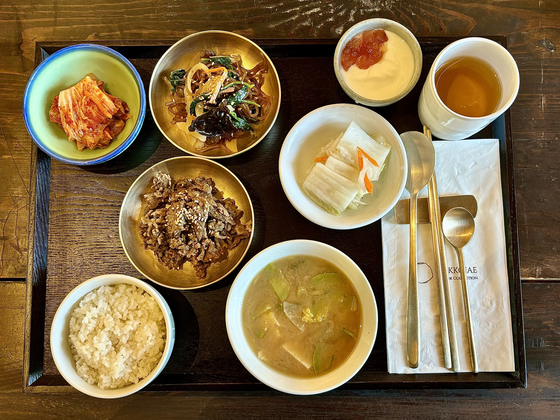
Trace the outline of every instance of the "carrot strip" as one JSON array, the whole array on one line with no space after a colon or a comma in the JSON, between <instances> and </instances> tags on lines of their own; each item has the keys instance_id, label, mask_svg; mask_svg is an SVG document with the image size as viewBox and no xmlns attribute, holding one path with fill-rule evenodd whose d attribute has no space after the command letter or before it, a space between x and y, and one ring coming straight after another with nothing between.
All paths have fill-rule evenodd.
<instances>
[{"instance_id":1,"label":"carrot strip","mask_svg":"<svg viewBox=\"0 0 560 420\"><path fill-rule=\"evenodd\" d=\"M219 71L224 71L228 70L224 67L219 67L217 68L213 68L205 70L206 73L211 73Z\"/></svg>"},{"instance_id":2,"label":"carrot strip","mask_svg":"<svg viewBox=\"0 0 560 420\"><path fill-rule=\"evenodd\" d=\"M369 179L367 175L368 174L365 174L364 181L365 187L366 185L366 191L367 189L368 193L372 193L373 188L373 184L372 183Z\"/></svg>"},{"instance_id":3,"label":"carrot strip","mask_svg":"<svg viewBox=\"0 0 560 420\"><path fill-rule=\"evenodd\" d=\"M378 162L377 164L376 160L371 157L364 151L360 148L358 146L358 156L360 156L360 152L373 164L378 167L379 167Z\"/></svg>"},{"instance_id":4,"label":"carrot strip","mask_svg":"<svg viewBox=\"0 0 560 420\"><path fill-rule=\"evenodd\" d=\"M320 156L322 157L317 157L313 160L316 162L322 163L326 162L326 161L328 158L328 156Z\"/></svg>"},{"instance_id":5,"label":"carrot strip","mask_svg":"<svg viewBox=\"0 0 560 420\"><path fill-rule=\"evenodd\" d=\"M365 155L374 165L378 166L376 161L367 155L367 153L362 150L362 149L358 147L358 158L359 168L361 172L362 170L364 165L363 156ZM364 184L368 193L371 193L373 189L373 185L371 181L369 179L366 172L365 174L364 172Z\"/></svg>"}]
</instances>

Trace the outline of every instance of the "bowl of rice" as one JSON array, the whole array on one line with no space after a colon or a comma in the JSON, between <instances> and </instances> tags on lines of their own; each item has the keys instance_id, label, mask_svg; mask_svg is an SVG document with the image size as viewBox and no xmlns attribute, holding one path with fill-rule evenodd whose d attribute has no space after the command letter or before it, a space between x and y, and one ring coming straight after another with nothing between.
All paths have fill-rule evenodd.
<instances>
[{"instance_id":1,"label":"bowl of rice","mask_svg":"<svg viewBox=\"0 0 560 420\"><path fill-rule=\"evenodd\" d=\"M124 397L139 391L153 381L163 369L171 356L175 337L175 326L170 308L160 293L146 282L125 275L109 274L89 279L72 290L61 303L53 319L50 337L50 343L53 360L63 378L76 389L90 396L107 399Z\"/></svg>"}]
</instances>

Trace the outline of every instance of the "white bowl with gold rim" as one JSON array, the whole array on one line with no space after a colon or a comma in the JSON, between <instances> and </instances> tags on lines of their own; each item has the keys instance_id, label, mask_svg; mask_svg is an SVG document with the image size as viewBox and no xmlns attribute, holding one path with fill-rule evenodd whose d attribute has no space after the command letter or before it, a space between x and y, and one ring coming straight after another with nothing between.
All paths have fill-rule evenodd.
<instances>
[{"instance_id":1,"label":"white bowl with gold rim","mask_svg":"<svg viewBox=\"0 0 560 420\"><path fill-rule=\"evenodd\" d=\"M334 68L336 76L343 90L349 96L356 102L367 106L376 107L389 105L394 103L406 96L415 86L420 76L422 69L422 51L417 39L406 27L397 22L387 19L377 18L362 21L356 24L346 31L340 39L337 45L334 56ZM345 71L341 64L341 57L344 49L349 41L356 36L366 31L377 29L390 31L402 39L410 49L412 56L411 62L406 66L413 66L406 72L411 74L407 83L398 84L401 88L388 96L379 99L375 99L370 95L366 96L349 86L346 80ZM400 62L393 66L398 71L404 62Z\"/></svg>"}]
</instances>

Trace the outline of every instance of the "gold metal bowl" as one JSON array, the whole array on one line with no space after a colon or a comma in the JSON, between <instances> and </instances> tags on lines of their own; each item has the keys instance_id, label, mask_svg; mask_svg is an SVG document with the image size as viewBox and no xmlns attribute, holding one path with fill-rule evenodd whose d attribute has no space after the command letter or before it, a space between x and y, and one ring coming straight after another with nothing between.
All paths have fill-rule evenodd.
<instances>
[{"instance_id":1,"label":"gold metal bowl","mask_svg":"<svg viewBox=\"0 0 560 420\"><path fill-rule=\"evenodd\" d=\"M216 159L234 156L252 148L262 140L272 127L278 115L281 98L281 90L279 78L273 63L263 50L256 44L243 36L224 31L205 31L190 35L177 42L166 51L156 65L151 78L149 89L149 104L154 119L159 129L169 141L180 149L193 155ZM168 76L174 69L188 69L198 62L205 50L210 50L219 55L228 55L237 54L241 55L244 67L251 68L264 60L268 63L269 70L262 90L272 97L273 104L268 116L261 122L254 126L254 132L244 135L238 139L238 152L228 154L225 150L214 149L203 153L196 151L194 139L191 134L180 129L171 123L172 115L165 104L170 101L170 93L168 85L164 82L164 76Z\"/></svg>"},{"instance_id":2,"label":"gold metal bowl","mask_svg":"<svg viewBox=\"0 0 560 420\"><path fill-rule=\"evenodd\" d=\"M159 262L152 251L145 249L140 229L140 219L144 212L144 206L142 202L142 195L148 192L152 177L159 171L170 174L173 179L185 177L192 178L199 176L209 177L213 179L218 189L223 192L224 197L228 197L234 199L237 206L244 213L241 219L242 224L254 220L254 212L251 200L244 186L234 174L223 166L211 160L195 157L175 157L161 162L151 167L138 177L128 190L122 204L119 221L119 232L122 245L127 256L136 269L147 278L163 286L175 289L196 289L212 284L222 279L234 270L243 259L249 248L253 235L253 229L249 238L244 240L235 248L229 251L228 257L223 261L213 263L208 269L205 277L201 279L197 278L195 271L190 263L185 263L182 270L171 270Z\"/></svg>"}]
</instances>

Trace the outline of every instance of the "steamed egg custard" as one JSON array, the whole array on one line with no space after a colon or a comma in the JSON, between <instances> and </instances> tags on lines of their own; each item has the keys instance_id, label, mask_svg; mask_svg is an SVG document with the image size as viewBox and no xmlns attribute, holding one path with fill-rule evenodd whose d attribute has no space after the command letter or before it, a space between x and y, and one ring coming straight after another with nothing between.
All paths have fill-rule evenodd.
<instances>
[{"instance_id":1,"label":"steamed egg custard","mask_svg":"<svg viewBox=\"0 0 560 420\"><path fill-rule=\"evenodd\" d=\"M362 313L358 296L351 282L346 275L331 263L318 257L299 255L286 257L268 264L254 279L247 290L242 309L243 328L246 338L257 357L273 369L297 377L308 377L326 374L341 365L353 351L361 331Z\"/></svg>"},{"instance_id":2,"label":"steamed egg custard","mask_svg":"<svg viewBox=\"0 0 560 420\"><path fill-rule=\"evenodd\" d=\"M342 54L341 64L343 68L342 77L345 83L355 92L368 99L375 100L385 100L400 94L406 88L413 76L414 70L414 56L411 48L405 40L391 31L375 30L362 33L357 35L348 42ZM383 36L373 36L368 33L383 33Z\"/></svg>"}]
</instances>

